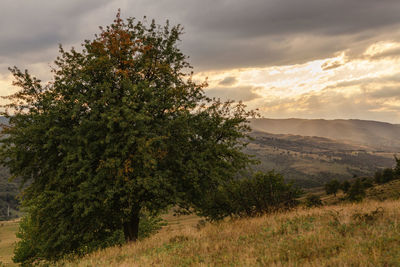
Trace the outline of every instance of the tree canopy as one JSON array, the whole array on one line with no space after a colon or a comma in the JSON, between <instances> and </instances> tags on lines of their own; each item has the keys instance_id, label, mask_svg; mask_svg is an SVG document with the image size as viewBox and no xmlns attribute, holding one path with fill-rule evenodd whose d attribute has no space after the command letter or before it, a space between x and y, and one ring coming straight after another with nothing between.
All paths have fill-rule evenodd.
<instances>
[{"instance_id":1,"label":"tree canopy","mask_svg":"<svg viewBox=\"0 0 400 267\"><path fill-rule=\"evenodd\" d=\"M247 119L254 115L254 111L247 111L242 103L223 102L205 97L203 89L207 84L193 81L191 67L178 45L182 31L182 26L159 26L154 22L148 23L130 18L124 21L118 14L113 23L105 28L92 40L86 40L80 50L72 48L69 52L62 47L52 69L53 79L45 83L30 74L15 67L10 69L15 78L14 85L21 89L7 98L9 102L3 115L9 119L9 125L2 131L1 163L8 167L13 177L19 177L28 185L23 192L23 204L28 215L21 225L20 235L22 239L17 248L21 256L16 260L21 262L38 259L56 260L66 254L86 251L100 247L110 241L117 230L123 231L126 241L137 240L140 215L142 211L155 214L172 205L180 205L202 209L202 196L214 191L223 183L231 180L253 160L242 151L249 129Z\"/></svg>"},{"instance_id":2,"label":"tree canopy","mask_svg":"<svg viewBox=\"0 0 400 267\"><path fill-rule=\"evenodd\" d=\"M335 197L336 195L336 194L340 188L340 182L338 180L334 179L325 184L325 190L327 194L334 194Z\"/></svg>"}]
</instances>

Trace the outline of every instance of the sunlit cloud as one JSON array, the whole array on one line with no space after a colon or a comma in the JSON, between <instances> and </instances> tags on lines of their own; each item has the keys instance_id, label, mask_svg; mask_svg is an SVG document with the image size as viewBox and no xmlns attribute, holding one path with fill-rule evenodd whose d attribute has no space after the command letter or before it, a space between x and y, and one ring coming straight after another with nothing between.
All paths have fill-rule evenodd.
<instances>
[{"instance_id":1,"label":"sunlit cloud","mask_svg":"<svg viewBox=\"0 0 400 267\"><path fill-rule=\"evenodd\" d=\"M219 87L218 92L221 96L233 96L231 88L235 88L235 97L243 95L243 101L251 108L258 108L263 116L274 118L283 118L292 117L333 119L338 118L352 118L378 120L400 123L400 43L394 42L379 42L371 45L358 57L351 58L343 51L330 58L315 60L302 64L256 68L235 69L224 71L198 73L196 78L200 80L207 77L211 89L205 92L215 97L216 92L214 88L224 84L223 88ZM261 96L249 98L246 93ZM246 90L249 91L240 93L236 90ZM230 81L236 81L230 88ZM392 56L382 57L386 54Z\"/></svg>"}]
</instances>

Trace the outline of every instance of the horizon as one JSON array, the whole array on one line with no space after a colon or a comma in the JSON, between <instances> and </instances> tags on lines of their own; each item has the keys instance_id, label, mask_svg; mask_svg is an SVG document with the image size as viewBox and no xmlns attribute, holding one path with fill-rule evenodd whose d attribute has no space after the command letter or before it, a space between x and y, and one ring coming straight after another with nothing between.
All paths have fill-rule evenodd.
<instances>
[{"instance_id":1,"label":"horizon","mask_svg":"<svg viewBox=\"0 0 400 267\"><path fill-rule=\"evenodd\" d=\"M11 86L12 78L7 68L15 65L22 69L28 69L30 73L44 81L50 80L50 67L57 56L59 42L67 49L73 46L79 48L84 39L92 39L99 31L98 27L110 24L120 7L123 18L132 17L154 19L162 26L168 18L172 25L182 24L185 28L180 47L194 68L195 80L201 82L207 78L208 86L205 90L206 95L225 99L241 100L251 109L258 109L263 117L274 119L290 118L309 119L355 119L400 124L400 26L400 2L390 0L378 1L338 1L332 2L315 0L259 1L213 1L205 2L176 0L162 1L87 0L83 2L76 0L66 2L42 0L20 4L10 0L0 2L0 95L5 96L17 90Z\"/></svg>"},{"instance_id":2,"label":"horizon","mask_svg":"<svg viewBox=\"0 0 400 267\"><path fill-rule=\"evenodd\" d=\"M394 125L400 125L400 124L396 123L386 122L388 121L376 120L361 119L353 118L335 118L331 119L317 118L300 118L296 117L280 118L275 118L261 117L259 118L251 118L254 119L258 119L277 120L313 120L332 121L339 121L337 120L346 121L358 121L373 122L384 123Z\"/></svg>"}]
</instances>

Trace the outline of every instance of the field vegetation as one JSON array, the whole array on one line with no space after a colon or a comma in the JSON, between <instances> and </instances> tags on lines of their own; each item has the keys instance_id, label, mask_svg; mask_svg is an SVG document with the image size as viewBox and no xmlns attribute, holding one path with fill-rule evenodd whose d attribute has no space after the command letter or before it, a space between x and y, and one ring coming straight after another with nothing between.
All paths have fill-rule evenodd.
<instances>
[{"instance_id":1,"label":"field vegetation","mask_svg":"<svg viewBox=\"0 0 400 267\"><path fill-rule=\"evenodd\" d=\"M365 200L359 204L341 200L345 198L345 194L340 190L335 197L333 194L327 195L323 189L313 191L312 195L317 196L321 203L313 208L306 208L308 193L298 200L303 204L291 211L261 216L254 218L244 218L214 223L207 223L201 218L194 215L186 215L176 216L171 212L161 217L168 223L157 234L133 244L118 246L99 251L82 258L66 259L53 264L60 266L141 266L152 265L175 266L239 266L244 265L301 266L395 266L400 262L399 245L400 231L399 227L400 211L400 180L395 180L388 183L367 188ZM0 261L6 266L16 266L12 262L14 244L18 240L15 236L18 226L17 220L0 223ZM352 257L352 253L356 253L357 257Z\"/></svg>"},{"instance_id":2,"label":"field vegetation","mask_svg":"<svg viewBox=\"0 0 400 267\"><path fill-rule=\"evenodd\" d=\"M337 205L312 208L299 208L290 212L267 215L255 218L241 219L215 224L198 225L188 224L179 228L165 228L158 234L145 240L119 247L111 248L96 252L81 259L58 262L59 266L398 266L400 262L400 200L389 200L382 202L368 200L361 203L346 203Z\"/></svg>"},{"instance_id":3,"label":"field vegetation","mask_svg":"<svg viewBox=\"0 0 400 267\"><path fill-rule=\"evenodd\" d=\"M353 178L355 176L373 176L377 169L391 168L395 163L393 156L393 152L387 151L382 151L370 146L353 144L315 136L305 136L281 134L272 134L264 132L255 131L250 134L253 138L247 148L248 153L254 155L260 160L260 164L254 167L256 170L264 172L273 169L280 173L288 180L292 181L297 185L303 188L311 188L324 186L325 183L333 179L337 179L343 181ZM260 120L252 120L251 127L256 126Z\"/></svg>"},{"instance_id":4,"label":"field vegetation","mask_svg":"<svg viewBox=\"0 0 400 267\"><path fill-rule=\"evenodd\" d=\"M17 232L18 226L18 221L13 220L15 221L4 221L0 222L0 266L14 266L12 259L14 247L14 245L17 240L15 233Z\"/></svg>"},{"instance_id":5,"label":"field vegetation","mask_svg":"<svg viewBox=\"0 0 400 267\"><path fill-rule=\"evenodd\" d=\"M193 79L192 67L178 46L183 29L180 25L172 26L168 22L163 26L146 20L138 21L134 18L123 20L119 11L114 22L100 30L93 40L83 41L81 49L66 50L60 45L60 54L54 62L52 82L46 83L17 67L9 68L20 90L4 98L9 101L2 114L7 120L0 134L0 162L23 189L18 200L14 194L16 187L8 187L0 192L0 218L10 219L20 204L25 215L19 222L18 231L13 223L2 224L0 255L4 254L4 264L9 264L12 249L13 261L22 265L67 266L288 266L306 265L313 266L391 266L400 263L399 200L383 200L381 189L372 192L376 200L361 202L376 183L382 186L400 178L400 161L396 156L397 166L393 169L393 160L364 145L353 145L316 137L304 137L251 132L250 118L258 117L257 110L248 110L243 103L210 98L203 92L208 82L198 83ZM189 215L184 226L175 220L175 225L167 226L160 215L167 212ZM309 194L300 199L304 188L323 185L330 200L326 201L319 194ZM10 234L16 232L17 242Z\"/></svg>"}]
</instances>

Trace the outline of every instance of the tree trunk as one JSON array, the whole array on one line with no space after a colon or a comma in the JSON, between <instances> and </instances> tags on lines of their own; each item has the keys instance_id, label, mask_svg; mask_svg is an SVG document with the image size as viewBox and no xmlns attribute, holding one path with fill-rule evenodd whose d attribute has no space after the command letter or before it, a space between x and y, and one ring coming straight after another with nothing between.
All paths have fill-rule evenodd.
<instances>
[{"instance_id":1,"label":"tree trunk","mask_svg":"<svg viewBox=\"0 0 400 267\"><path fill-rule=\"evenodd\" d=\"M127 243L128 242L132 242L137 241L138 237L139 223L139 212L133 212L129 220L123 223L124 236Z\"/></svg>"}]
</instances>

